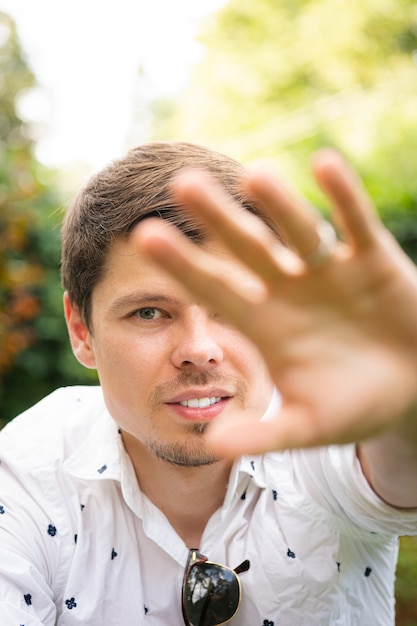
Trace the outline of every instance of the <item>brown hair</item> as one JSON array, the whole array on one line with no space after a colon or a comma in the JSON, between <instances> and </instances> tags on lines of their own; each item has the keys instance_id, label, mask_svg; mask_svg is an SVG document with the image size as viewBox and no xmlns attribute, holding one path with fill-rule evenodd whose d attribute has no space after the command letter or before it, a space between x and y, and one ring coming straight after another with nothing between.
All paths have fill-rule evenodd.
<instances>
[{"instance_id":1,"label":"brown hair","mask_svg":"<svg viewBox=\"0 0 417 626\"><path fill-rule=\"evenodd\" d=\"M250 201L241 184L244 171L243 166L235 160L199 145L185 142L153 142L131 149L124 158L113 162L91 178L84 188L78 193L71 203L65 218L62 231L62 254L61 273L63 286L68 292L70 300L79 310L85 323L89 327L91 320L91 300L93 289L103 276L105 263L110 246L116 238L127 235L138 222L149 217L157 216L174 224L186 235L198 243L205 237L201 224L194 220L176 204L170 192L170 183L175 175L185 167L205 168L219 181L239 204L269 222Z\"/></svg>"}]
</instances>

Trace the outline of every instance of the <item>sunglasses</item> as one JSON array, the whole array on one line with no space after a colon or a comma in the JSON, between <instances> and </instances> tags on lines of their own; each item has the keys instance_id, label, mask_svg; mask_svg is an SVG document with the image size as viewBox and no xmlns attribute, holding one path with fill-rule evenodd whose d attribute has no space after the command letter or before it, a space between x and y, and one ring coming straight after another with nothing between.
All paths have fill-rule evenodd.
<instances>
[{"instance_id":1,"label":"sunglasses","mask_svg":"<svg viewBox=\"0 0 417 626\"><path fill-rule=\"evenodd\" d=\"M185 626L219 626L226 623L236 615L239 609L241 594L241 583L237 575L250 569L250 560L243 561L238 567L233 570L226 566L211 562L196 549L190 549L183 580L182 593L182 609Z\"/></svg>"}]
</instances>

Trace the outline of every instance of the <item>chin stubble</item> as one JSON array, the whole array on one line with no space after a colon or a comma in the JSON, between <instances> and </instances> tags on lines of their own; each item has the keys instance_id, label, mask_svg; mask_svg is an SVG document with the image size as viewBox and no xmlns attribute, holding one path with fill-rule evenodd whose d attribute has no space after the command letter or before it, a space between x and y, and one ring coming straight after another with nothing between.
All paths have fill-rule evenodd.
<instances>
[{"instance_id":1,"label":"chin stubble","mask_svg":"<svg viewBox=\"0 0 417 626\"><path fill-rule=\"evenodd\" d=\"M152 451L155 456L161 460L174 465L184 467L197 467L210 465L215 463L219 460L207 447L204 441L204 435L207 429L207 424L200 423L194 424L190 427L190 436L195 438L193 442L178 442L171 444L156 440L148 441L148 448Z\"/></svg>"}]
</instances>

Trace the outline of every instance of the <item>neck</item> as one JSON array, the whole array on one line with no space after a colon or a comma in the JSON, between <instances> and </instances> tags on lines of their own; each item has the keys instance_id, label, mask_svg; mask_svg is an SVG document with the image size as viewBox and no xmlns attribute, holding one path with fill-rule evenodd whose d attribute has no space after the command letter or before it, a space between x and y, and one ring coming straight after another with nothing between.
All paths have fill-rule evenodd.
<instances>
[{"instance_id":1,"label":"neck","mask_svg":"<svg viewBox=\"0 0 417 626\"><path fill-rule=\"evenodd\" d=\"M131 459L141 490L165 515L174 529L190 549L200 547L201 537L210 518L223 503L229 479L232 462L223 460L218 460L211 464L194 467L184 467L161 459L144 446L140 445L137 440L133 444L128 434L122 433L125 447Z\"/></svg>"}]
</instances>

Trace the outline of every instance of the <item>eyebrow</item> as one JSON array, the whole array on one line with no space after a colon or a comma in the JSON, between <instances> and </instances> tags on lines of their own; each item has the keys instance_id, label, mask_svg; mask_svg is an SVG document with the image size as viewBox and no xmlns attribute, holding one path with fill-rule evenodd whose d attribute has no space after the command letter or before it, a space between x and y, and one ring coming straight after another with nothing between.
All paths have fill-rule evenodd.
<instances>
[{"instance_id":1,"label":"eyebrow","mask_svg":"<svg viewBox=\"0 0 417 626\"><path fill-rule=\"evenodd\" d=\"M145 304L154 303L162 303L179 306L182 303L177 298L149 291L149 292L130 293L120 297L115 300L110 304L109 308L111 312L117 312L121 310L126 309L144 306Z\"/></svg>"}]
</instances>

